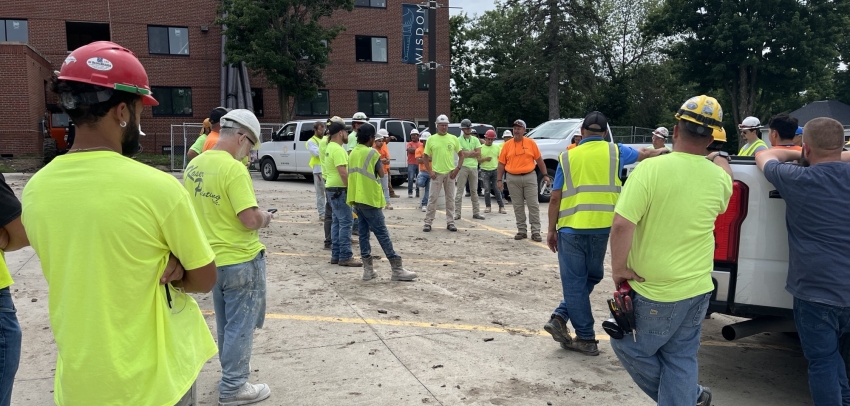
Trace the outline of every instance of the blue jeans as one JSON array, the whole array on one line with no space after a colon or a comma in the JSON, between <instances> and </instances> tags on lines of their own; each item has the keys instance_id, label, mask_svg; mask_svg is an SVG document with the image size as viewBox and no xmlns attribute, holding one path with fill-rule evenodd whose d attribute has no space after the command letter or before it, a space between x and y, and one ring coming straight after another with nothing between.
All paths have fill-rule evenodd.
<instances>
[{"instance_id":1,"label":"blue jeans","mask_svg":"<svg viewBox=\"0 0 850 406\"><path fill-rule=\"evenodd\" d=\"M351 233L353 221L352 208L346 203L347 195L347 191L343 188L328 191L328 196L332 209L332 220L331 231L332 251L331 258L341 260L351 259L354 256L351 248Z\"/></svg>"},{"instance_id":2,"label":"blue jeans","mask_svg":"<svg viewBox=\"0 0 850 406\"><path fill-rule=\"evenodd\" d=\"M21 351L22 333L16 314L16 310L10 293L10 289L7 287L0 290L0 406L6 406L10 405L13 386L15 375L18 369Z\"/></svg>"},{"instance_id":3,"label":"blue jeans","mask_svg":"<svg viewBox=\"0 0 850 406\"><path fill-rule=\"evenodd\" d=\"M419 168L418 164L408 164L408 193L410 196L413 192L414 185L416 182L419 172ZM416 190L417 196L419 193L419 187L420 186L416 185Z\"/></svg>"},{"instance_id":4,"label":"blue jeans","mask_svg":"<svg viewBox=\"0 0 850 406\"><path fill-rule=\"evenodd\" d=\"M495 195L499 207L503 209L504 205L502 196L502 192L498 190L497 183L497 170L481 170L480 172L480 180L479 185L483 185L483 190L485 201L485 206L489 208L491 205L491 190Z\"/></svg>"},{"instance_id":5,"label":"blue jeans","mask_svg":"<svg viewBox=\"0 0 850 406\"><path fill-rule=\"evenodd\" d=\"M360 220L359 227L359 242L361 255L362 259L371 257L370 232L374 233L387 258L389 259L401 257L394 251L387 227L386 227L384 215L381 209L357 203L355 209Z\"/></svg>"},{"instance_id":6,"label":"blue jeans","mask_svg":"<svg viewBox=\"0 0 850 406\"><path fill-rule=\"evenodd\" d=\"M417 185L421 188L425 189L424 193L422 196L421 206L427 206L428 202L428 195L429 197L431 179L429 174L423 171L419 173L417 181Z\"/></svg>"},{"instance_id":7,"label":"blue jeans","mask_svg":"<svg viewBox=\"0 0 850 406\"><path fill-rule=\"evenodd\" d=\"M572 324L576 331L577 337L584 340L595 340L594 323L589 296L593 289L604 278L604 260L607 248L609 234L570 234L558 232L558 256L563 295L563 299L553 313L563 318L565 322L571 320Z\"/></svg>"},{"instance_id":8,"label":"blue jeans","mask_svg":"<svg viewBox=\"0 0 850 406\"><path fill-rule=\"evenodd\" d=\"M216 284L213 290L214 307L216 319L219 356L222 369L222 378L219 384L219 397L224 398L234 396L247 381L250 374L249 366L253 342L253 329L263 327L266 305L266 266L263 251L252 260L238 264L218 267Z\"/></svg>"},{"instance_id":9,"label":"blue jeans","mask_svg":"<svg viewBox=\"0 0 850 406\"><path fill-rule=\"evenodd\" d=\"M636 293L634 300L637 334L636 343L629 334L622 339L611 339L611 345L615 353L636 384L660 406L694 405L702 392L702 387L698 385L698 366L697 353L699 348L702 322L705 317L711 292L675 302L655 302Z\"/></svg>"},{"instance_id":10,"label":"blue jeans","mask_svg":"<svg viewBox=\"0 0 850 406\"><path fill-rule=\"evenodd\" d=\"M850 405L850 389L844 361L839 351L839 337L844 333L850 332L850 308L827 305L794 298L794 317L804 354L809 362L808 369L808 376L811 395L815 406L830 405Z\"/></svg>"}]
</instances>

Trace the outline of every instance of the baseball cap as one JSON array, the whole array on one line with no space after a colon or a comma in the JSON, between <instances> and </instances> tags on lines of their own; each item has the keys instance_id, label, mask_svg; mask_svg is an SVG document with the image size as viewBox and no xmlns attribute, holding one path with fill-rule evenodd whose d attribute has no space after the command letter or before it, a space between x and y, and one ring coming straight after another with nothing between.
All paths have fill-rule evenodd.
<instances>
[{"instance_id":1,"label":"baseball cap","mask_svg":"<svg viewBox=\"0 0 850 406\"><path fill-rule=\"evenodd\" d=\"M803 131L803 127L799 127L798 125L797 131L796 129L795 135L802 135Z\"/></svg>"},{"instance_id":2,"label":"baseball cap","mask_svg":"<svg viewBox=\"0 0 850 406\"><path fill-rule=\"evenodd\" d=\"M590 131L603 132L607 131L607 119L604 114L598 111L593 111L586 116L581 127Z\"/></svg>"},{"instance_id":3,"label":"baseball cap","mask_svg":"<svg viewBox=\"0 0 850 406\"><path fill-rule=\"evenodd\" d=\"M230 110L224 107L216 107L216 108L212 110L209 116L209 122L214 125L215 124L219 123L220 119L230 111Z\"/></svg>"},{"instance_id":4,"label":"baseball cap","mask_svg":"<svg viewBox=\"0 0 850 406\"><path fill-rule=\"evenodd\" d=\"M759 119L755 117L750 116L745 118L742 123L738 125L739 130L740 129L757 129L761 127L761 124Z\"/></svg>"},{"instance_id":5,"label":"baseball cap","mask_svg":"<svg viewBox=\"0 0 850 406\"><path fill-rule=\"evenodd\" d=\"M669 136L669 132L667 128L663 127L658 127L657 129L653 131L653 135L661 138L665 138L665 139Z\"/></svg>"},{"instance_id":6,"label":"baseball cap","mask_svg":"<svg viewBox=\"0 0 850 406\"><path fill-rule=\"evenodd\" d=\"M518 119L513 122L513 126L520 126L524 128L527 128L527 126L523 119Z\"/></svg>"}]
</instances>

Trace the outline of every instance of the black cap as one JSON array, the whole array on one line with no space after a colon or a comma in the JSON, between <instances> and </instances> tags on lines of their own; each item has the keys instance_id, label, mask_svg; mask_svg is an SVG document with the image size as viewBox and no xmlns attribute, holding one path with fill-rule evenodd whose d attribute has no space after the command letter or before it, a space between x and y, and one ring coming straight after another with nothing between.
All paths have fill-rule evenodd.
<instances>
[{"instance_id":1,"label":"black cap","mask_svg":"<svg viewBox=\"0 0 850 406\"><path fill-rule=\"evenodd\" d=\"M582 125L582 129L583 128L590 131L601 132L607 132L607 119L602 113L597 111L593 111L586 116Z\"/></svg>"},{"instance_id":2,"label":"black cap","mask_svg":"<svg viewBox=\"0 0 850 406\"><path fill-rule=\"evenodd\" d=\"M229 109L228 109L224 107L216 107L216 108L212 110L209 116L209 119L211 124L215 124L219 123L220 119L229 112Z\"/></svg>"}]
</instances>

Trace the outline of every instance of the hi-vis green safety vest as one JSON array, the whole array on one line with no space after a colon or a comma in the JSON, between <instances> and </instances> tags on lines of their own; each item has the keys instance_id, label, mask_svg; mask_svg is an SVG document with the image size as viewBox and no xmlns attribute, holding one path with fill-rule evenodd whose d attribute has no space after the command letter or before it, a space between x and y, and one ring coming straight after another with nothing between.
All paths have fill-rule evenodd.
<instances>
[{"instance_id":1,"label":"hi-vis green safety vest","mask_svg":"<svg viewBox=\"0 0 850 406\"><path fill-rule=\"evenodd\" d=\"M320 155L319 157L311 155L309 163L309 165L311 169L317 164L321 164L321 158L320 160L321 153L321 149L320 151ZM305 143L305 147L309 152L309 141L312 141L317 145L317 148L320 144L320 138L315 135L307 142Z\"/></svg>"},{"instance_id":2,"label":"hi-vis green safety vest","mask_svg":"<svg viewBox=\"0 0 850 406\"><path fill-rule=\"evenodd\" d=\"M768 148L765 142L760 139L758 139L745 148L742 148L739 152L738 156L754 156L757 148L762 147Z\"/></svg>"},{"instance_id":3,"label":"hi-vis green safety vest","mask_svg":"<svg viewBox=\"0 0 850 406\"><path fill-rule=\"evenodd\" d=\"M351 152L349 159L348 176L347 204L352 206L356 203L364 204L376 208L383 208L386 204L381 183L375 172L375 167L380 158L380 153L375 149L359 143Z\"/></svg>"},{"instance_id":4,"label":"hi-vis green safety vest","mask_svg":"<svg viewBox=\"0 0 850 406\"><path fill-rule=\"evenodd\" d=\"M559 159L564 178L558 218L557 228L568 227L576 229L595 229L612 227L615 205L622 187L622 183L618 175L619 161L619 150L616 144L602 141L591 141L580 145L572 150L562 153Z\"/></svg>"}]
</instances>

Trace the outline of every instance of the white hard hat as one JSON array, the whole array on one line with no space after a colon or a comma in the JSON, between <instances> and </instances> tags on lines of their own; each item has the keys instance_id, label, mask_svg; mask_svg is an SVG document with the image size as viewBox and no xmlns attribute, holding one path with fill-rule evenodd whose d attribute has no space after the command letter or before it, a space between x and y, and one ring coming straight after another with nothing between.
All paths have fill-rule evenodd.
<instances>
[{"instance_id":1,"label":"white hard hat","mask_svg":"<svg viewBox=\"0 0 850 406\"><path fill-rule=\"evenodd\" d=\"M353 115L352 121L355 122L367 122L368 118L365 113L361 112L358 112Z\"/></svg>"},{"instance_id":2,"label":"white hard hat","mask_svg":"<svg viewBox=\"0 0 850 406\"><path fill-rule=\"evenodd\" d=\"M418 129L415 128L410 131L411 136L413 134L420 134L418 130Z\"/></svg>"},{"instance_id":3,"label":"white hard hat","mask_svg":"<svg viewBox=\"0 0 850 406\"><path fill-rule=\"evenodd\" d=\"M388 132L386 129L382 128L377 131L375 138L377 140L379 140L390 137L389 136Z\"/></svg>"},{"instance_id":4,"label":"white hard hat","mask_svg":"<svg viewBox=\"0 0 850 406\"><path fill-rule=\"evenodd\" d=\"M745 118L741 124L739 124L738 128L741 129L757 129L761 127L761 124L759 119L755 117L750 116L750 117Z\"/></svg>"},{"instance_id":5,"label":"white hard hat","mask_svg":"<svg viewBox=\"0 0 850 406\"><path fill-rule=\"evenodd\" d=\"M441 115L439 115L436 120L436 124L449 124L449 120L447 116L443 114Z\"/></svg>"},{"instance_id":6,"label":"white hard hat","mask_svg":"<svg viewBox=\"0 0 850 406\"><path fill-rule=\"evenodd\" d=\"M424 141L428 139L429 138L431 134L426 130L420 133L420 141Z\"/></svg>"},{"instance_id":7,"label":"white hard hat","mask_svg":"<svg viewBox=\"0 0 850 406\"><path fill-rule=\"evenodd\" d=\"M657 137L666 139L669 135L669 132L667 128L663 127L658 127L657 129L653 131L653 135L657 136Z\"/></svg>"},{"instance_id":8,"label":"white hard hat","mask_svg":"<svg viewBox=\"0 0 850 406\"><path fill-rule=\"evenodd\" d=\"M509 130L505 130L503 133L502 138L512 138L513 136L511 131Z\"/></svg>"},{"instance_id":9,"label":"white hard hat","mask_svg":"<svg viewBox=\"0 0 850 406\"><path fill-rule=\"evenodd\" d=\"M251 132L256 142L255 143L253 149L259 149L260 145L260 137L261 131L260 124L254 113L246 109L233 109L221 118L220 122L221 128L233 128L239 126L246 128Z\"/></svg>"}]
</instances>

